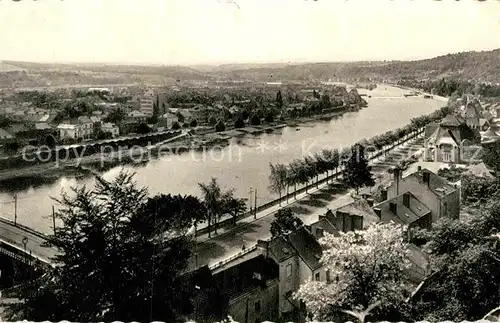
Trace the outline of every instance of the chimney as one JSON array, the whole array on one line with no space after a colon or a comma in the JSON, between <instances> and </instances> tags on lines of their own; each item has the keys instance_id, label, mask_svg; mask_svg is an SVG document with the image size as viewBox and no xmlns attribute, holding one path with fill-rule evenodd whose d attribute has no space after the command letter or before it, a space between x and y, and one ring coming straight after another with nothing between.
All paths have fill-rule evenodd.
<instances>
[{"instance_id":1,"label":"chimney","mask_svg":"<svg viewBox=\"0 0 500 323\"><path fill-rule=\"evenodd\" d=\"M418 171L421 171L422 169L423 168L419 165L417 168Z\"/></svg>"},{"instance_id":2,"label":"chimney","mask_svg":"<svg viewBox=\"0 0 500 323\"><path fill-rule=\"evenodd\" d=\"M386 201L387 199L387 191L386 189L382 189L381 192L381 201Z\"/></svg>"},{"instance_id":3,"label":"chimney","mask_svg":"<svg viewBox=\"0 0 500 323\"><path fill-rule=\"evenodd\" d=\"M379 219L380 221L381 217L381 209L379 208L374 208L374 212L375 212Z\"/></svg>"},{"instance_id":4,"label":"chimney","mask_svg":"<svg viewBox=\"0 0 500 323\"><path fill-rule=\"evenodd\" d=\"M400 181L402 177L402 172L400 168L399 167L395 167L393 170L394 178L394 182L396 186L396 194L394 195L398 196L399 194L399 187Z\"/></svg>"},{"instance_id":5,"label":"chimney","mask_svg":"<svg viewBox=\"0 0 500 323\"><path fill-rule=\"evenodd\" d=\"M393 202L390 202L389 205L390 211L395 214L397 213L397 204Z\"/></svg>"},{"instance_id":6,"label":"chimney","mask_svg":"<svg viewBox=\"0 0 500 323\"><path fill-rule=\"evenodd\" d=\"M426 171L424 171L423 174L423 182L428 185L429 185L430 181L430 173Z\"/></svg>"},{"instance_id":7,"label":"chimney","mask_svg":"<svg viewBox=\"0 0 500 323\"><path fill-rule=\"evenodd\" d=\"M374 199L372 198L367 198L366 200L369 206L372 207L374 203Z\"/></svg>"},{"instance_id":8,"label":"chimney","mask_svg":"<svg viewBox=\"0 0 500 323\"><path fill-rule=\"evenodd\" d=\"M408 193L404 193L403 198L403 203L405 207L410 208L410 194Z\"/></svg>"}]
</instances>

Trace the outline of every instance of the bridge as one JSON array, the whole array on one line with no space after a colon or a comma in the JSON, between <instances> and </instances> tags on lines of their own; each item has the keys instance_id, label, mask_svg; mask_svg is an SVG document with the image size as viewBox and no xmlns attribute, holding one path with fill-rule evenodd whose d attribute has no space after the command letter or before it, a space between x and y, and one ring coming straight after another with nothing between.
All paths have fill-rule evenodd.
<instances>
[{"instance_id":1,"label":"bridge","mask_svg":"<svg viewBox=\"0 0 500 323\"><path fill-rule=\"evenodd\" d=\"M30 264L35 261L39 261L50 266L52 263L51 258L57 254L57 250L54 248L50 248L42 247L42 243L46 241L46 236L43 234L27 227L13 222L0 217L0 253L4 254L21 262Z\"/></svg>"}]
</instances>

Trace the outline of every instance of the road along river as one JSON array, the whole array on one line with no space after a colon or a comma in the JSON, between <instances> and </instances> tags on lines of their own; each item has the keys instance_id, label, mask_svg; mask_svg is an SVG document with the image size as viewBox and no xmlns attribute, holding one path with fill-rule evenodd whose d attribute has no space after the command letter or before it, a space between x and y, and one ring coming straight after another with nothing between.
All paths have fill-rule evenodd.
<instances>
[{"instance_id":1,"label":"road along river","mask_svg":"<svg viewBox=\"0 0 500 323\"><path fill-rule=\"evenodd\" d=\"M287 164L296 158L325 149L340 148L346 147L356 142L408 124L413 117L430 113L447 104L441 99L426 99L422 97L402 97L408 91L393 87L382 85L372 91L362 90L358 92L369 94L373 98L365 97L369 106L357 112L350 112L329 121L318 121L285 128L273 133L267 133L256 136L248 135L242 138L232 138L229 146L182 154L170 154L138 167L129 166L125 168L136 172L136 180L140 186L148 186L150 194L163 193L200 195L198 183L207 182L213 177L217 178L223 188L234 188L237 196L250 198L250 189L257 189L257 205L262 205L277 197L268 192L269 163L281 162ZM62 190L68 190L71 186L84 184L92 187L94 179L90 178L78 180L74 178L62 177L52 184L17 192L17 221L36 230L50 234L52 223L51 213L54 202L50 197L59 197ZM13 201L13 192L5 191L0 193L0 216L13 221L16 207ZM120 171L121 166L105 172L104 177L110 179Z\"/></svg>"}]
</instances>

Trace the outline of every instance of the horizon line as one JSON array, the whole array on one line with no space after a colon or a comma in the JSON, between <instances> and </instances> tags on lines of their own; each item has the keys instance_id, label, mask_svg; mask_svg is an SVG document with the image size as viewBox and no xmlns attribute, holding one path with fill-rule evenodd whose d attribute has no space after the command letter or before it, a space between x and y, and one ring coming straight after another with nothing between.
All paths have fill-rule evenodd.
<instances>
[{"instance_id":1,"label":"horizon line","mask_svg":"<svg viewBox=\"0 0 500 323\"><path fill-rule=\"evenodd\" d=\"M499 48L488 50L475 50L451 52L441 54L436 56L421 58L397 59L386 60L378 59L372 60L368 59L362 60L333 60L329 61L325 60L290 60L285 62L283 61L255 61L241 62L235 61L231 62L209 63L172 64L158 63L123 62L106 62L102 61L98 62L84 61L47 61L25 60L0 59L0 62L5 63L11 62L14 63L31 63L43 65L43 64L66 65L105 65L122 66L165 67L217 67L235 65L291 65L314 64L327 64L338 63L342 64L353 63L380 63L403 62L413 62L437 58L449 55L464 53L473 53L490 52L500 50Z\"/></svg>"}]
</instances>

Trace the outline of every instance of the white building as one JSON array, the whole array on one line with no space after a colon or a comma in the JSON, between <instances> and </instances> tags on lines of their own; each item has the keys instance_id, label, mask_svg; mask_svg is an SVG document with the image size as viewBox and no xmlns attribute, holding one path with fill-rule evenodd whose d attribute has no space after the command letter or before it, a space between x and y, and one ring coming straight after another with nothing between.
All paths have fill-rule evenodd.
<instances>
[{"instance_id":1,"label":"white building","mask_svg":"<svg viewBox=\"0 0 500 323\"><path fill-rule=\"evenodd\" d=\"M94 132L94 125L93 121L88 117L86 116L82 116L78 118L76 123L80 125L82 132L83 138L87 139L92 137Z\"/></svg>"},{"instance_id":2,"label":"white building","mask_svg":"<svg viewBox=\"0 0 500 323\"><path fill-rule=\"evenodd\" d=\"M57 128L59 132L59 137L64 140L65 139L76 139L83 138L82 130L80 125L70 124L62 123L64 124L59 124Z\"/></svg>"},{"instance_id":3,"label":"white building","mask_svg":"<svg viewBox=\"0 0 500 323\"><path fill-rule=\"evenodd\" d=\"M177 115L170 113L164 113L166 114L162 115L162 118L166 120L166 124L168 129L171 129L173 124L180 121Z\"/></svg>"},{"instance_id":4,"label":"white building","mask_svg":"<svg viewBox=\"0 0 500 323\"><path fill-rule=\"evenodd\" d=\"M117 126L113 123L104 123L101 127L101 129L103 132L110 133L113 139L114 138L119 136L119 127Z\"/></svg>"}]
</instances>

